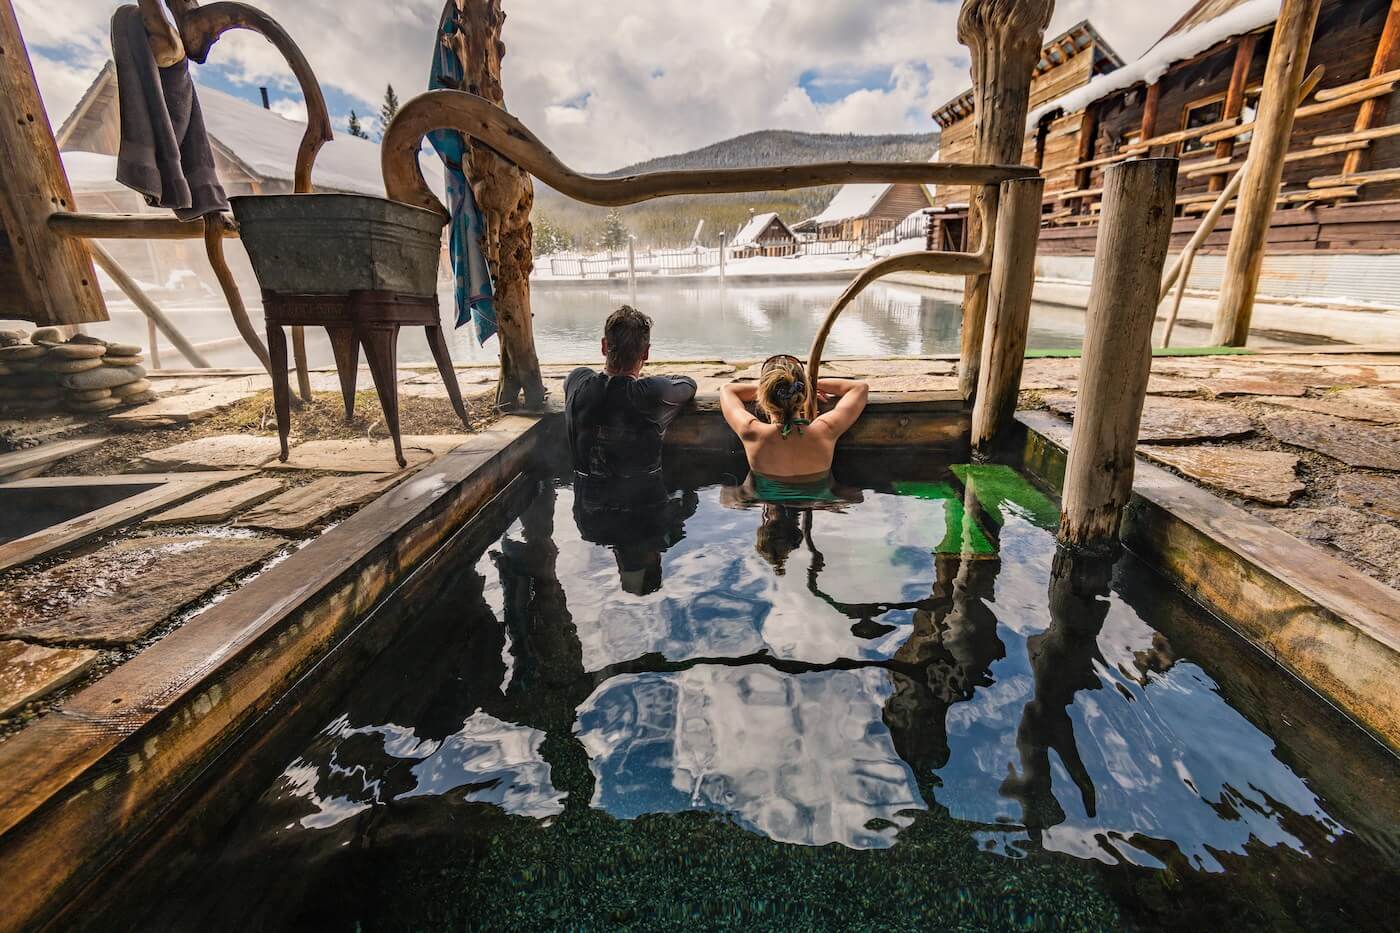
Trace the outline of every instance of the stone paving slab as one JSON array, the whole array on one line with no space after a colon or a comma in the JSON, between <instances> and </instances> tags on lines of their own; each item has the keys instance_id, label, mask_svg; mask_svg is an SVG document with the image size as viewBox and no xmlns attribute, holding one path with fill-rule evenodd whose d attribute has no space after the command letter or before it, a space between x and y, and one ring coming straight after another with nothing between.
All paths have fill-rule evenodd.
<instances>
[{"instance_id":1,"label":"stone paving slab","mask_svg":"<svg viewBox=\"0 0 1400 933\"><path fill-rule=\"evenodd\" d=\"M1400 476L1392 476L1354 473L1338 477L1338 497L1344 505L1361 510L1368 510L1393 519L1400 519Z\"/></svg>"},{"instance_id":2,"label":"stone paving slab","mask_svg":"<svg viewBox=\"0 0 1400 933\"><path fill-rule=\"evenodd\" d=\"M7 716L27 703L39 699L85 674L99 658L99 652L87 649L56 648L30 644L20 641L6 640L0 642L0 717Z\"/></svg>"},{"instance_id":3,"label":"stone paving slab","mask_svg":"<svg viewBox=\"0 0 1400 933\"><path fill-rule=\"evenodd\" d=\"M146 519L144 524L156 526L221 522L229 519L244 509L268 499L284 489L283 483L273 478L260 477L215 491Z\"/></svg>"},{"instance_id":4,"label":"stone paving slab","mask_svg":"<svg viewBox=\"0 0 1400 933\"><path fill-rule=\"evenodd\" d=\"M1145 443L1183 443L1196 441L1219 440L1246 436L1254 432L1254 424L1249 416L1228 403L1189 399L1157 397L1147 397L1138 439ZM1047 400L1047 406L1056 413L1072 418L1077 407L1077 399L1065 397Z\"/></svg>"},{"instance_id":5,"label":"stone paving slab","mask_svg":"<svg viewBox=\"0 0 1400 933\"><path fill-rule=\"evenodd\" d=\"M323 440L300 443L290 448L289 459L286 463L273 460L266 464L269 469L302 470L316 470L347 473L393 473L399 470L391 440L362 438L353 440ZM406 435L401 438L403 453L410 469L420 466L470 440L475 435L456 434L452 435Z\"/></svg>"},{"instance_id":6,"label":"stone paving slab","mask_svg":"<svg viewBox=\"0 0 1400 933\"><path fill-rule=\"evenodd\" d=\"M235 522L236 526L286 533L304 533L322 522L337 511L362 504L386 491L388 487L384 476L365 475L353 477L323 477L303 486L292 488L250 510Z\"/></svg>"},{"instance_id":7,"label":"stone paving slab","mask_svg":"<svg viewBox=\"0 0 1400 933\"><path fill-rule=\"evenodd\" d=\"M174 472L216 470L239 468L259 467L276 458L280 452L280 444L276 436L217 435L188 441L165 448L146 452L131 462L142 472Z\"/></svg>"},{"instance_id":8,"label":"stone paving slab","mask_svg":"<svg viewBox=\"0 0 1400 933\"><path fill-rule=\"evenodd\" d=\"M1356 395L1360 390L1349 390L1344 392L1317 398L1261 397L1257 401L1272 406L1316 413L1335 417L1386 425L1400 424L1400 403L1369 403Z\"/></svg>"},{"instance_id":9,"label":"stone paving slab","mask_svg":"<svg viewBox=\"0 0 1400 933\"><path fill-rule=\"evenodd\" d=\"M1288 397L1303 397L1306 393L1306 383L1282 378L1278 374L1256 376L1205 380L1205 389L1216 397L1259 396Z\"/></svg>"},{"instance_id":10,"label":"stone paving slab","mask_svg":"<svg viewBox=\"0 0 1400 933\"><path fill-rule=\"evenodd\" d=\"M1326 508L1263 509L1260 514L1277 527L1299 538L1328 545L1342 552L1365 567L1369 573L1392 587L1400 586L1400 528L1355 509L1335 506Z\"/></svg>"},{"instance_id":11,"label":"stone paving slab","mask_svg":"<svg viewBox=\"0 0 1400 933\"><path fill-rule=\"evenodd\" d=\"M148 404L109 416L108 423L118 430L139 430L193 422L209 417L256 394L258 390L247 388L229 388L221 386L213 386L161 398Z\"/></svg>"},{"instance_id":12,"label":"stone paving slab","mask_svg":"<svg viewBox=\"0 0 1400 933\"><path fill-rule=\"evenodd\" d=\"M9 480L28 478L42 471L58 460L81 453L102 445L106 441L98 436L53 442L0 454L0 479Z\"/></svg>"},{"instance_id":13,"label":"stone paving slab","mask_svg":"<svg viewBox=\"0 0 1400 933\"><path fill-rule=\"evenodd\" d=\"M1253 500L1272 505L1286 505L1307 488L1297 475L1298 457L1288 453L1227 447L1144 446L1139 447L1139 452L1149 459L1170 467L1199 482Z\"/></svg>"},{"instance_id":14,"label":"stone paving slab","mask_svg":"<svg viewBox=\"0 0 1400 933\"><path fill-rule=\"evenodd\" d=\"M122 540L40 572L0 596L0 634L59 644L124 645L137 641L181 609L233 577L263 561L285 543L281 538L219 538L196 536L157 536Z\"/></svg>"},{"instance_id":15,"label":"stone paving slab","mask_svg":"<svg viewBox=\"0 0 1400 933\"><path fill-rule=\"evenodd\" d=\"M1400 471L1400 429L1362 424L1354 421L1306 412L1265 415L1263 420L1268 432L1283 443L1311 450L1355 467Z\"/></svg>"}]
</instances>

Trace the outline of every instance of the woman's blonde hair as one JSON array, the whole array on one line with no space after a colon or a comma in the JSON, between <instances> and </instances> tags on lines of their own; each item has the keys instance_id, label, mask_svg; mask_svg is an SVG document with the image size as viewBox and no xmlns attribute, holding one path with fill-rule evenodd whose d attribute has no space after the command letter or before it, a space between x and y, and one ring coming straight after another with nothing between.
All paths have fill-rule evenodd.
<instances>
[{"instance_id":1,"label":"woman's blonde hair","mask_svg":"<svg viewBox=\"0 0 1400 933\"><path fill-rule=\"evenodd\" d=\"M805 370L801 362L793 356L775 356L765 362L761 372L757 397L758 405L770 423L787 425L803 417L806 409L808 390Z\"/></svg>"}]
</instances>

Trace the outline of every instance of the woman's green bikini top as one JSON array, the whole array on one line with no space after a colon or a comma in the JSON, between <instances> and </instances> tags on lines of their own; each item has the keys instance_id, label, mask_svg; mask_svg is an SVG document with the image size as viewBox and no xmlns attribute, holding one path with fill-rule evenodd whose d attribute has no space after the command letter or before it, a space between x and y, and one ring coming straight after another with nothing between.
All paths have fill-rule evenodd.
<instances>
[{"instance_id":1,"label":"woman's green bikini top","mask_svg":"<svg viewBox=\"0 0 1400 933\"><path fill-rule=\"evenodd\" d=\"M809 502L831 502L839 500L832 490L829 473L816 478L797 478L781 479L766 477L755 471L751 472L755 497L761 501L776 504L785 504Z\"/></svg>"}]
</instances>

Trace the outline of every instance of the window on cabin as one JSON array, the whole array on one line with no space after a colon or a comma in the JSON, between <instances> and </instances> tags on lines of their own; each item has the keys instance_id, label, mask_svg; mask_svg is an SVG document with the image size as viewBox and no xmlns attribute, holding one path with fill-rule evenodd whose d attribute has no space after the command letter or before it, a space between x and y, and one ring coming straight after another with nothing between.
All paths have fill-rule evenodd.
<instances>
[{"instance_id":1,"label":"window on cabin","mask_svg":"<svg viewBox=\"0 0 1400 933\"><path fill-rule=\"evenodd\" d=\"M1225 101L1222 97L1217 97L1186 105L1183 126L1184 130L1193 130L1219 123L1223 118ZM1205 143L1199 136L1183 141L1179 151L1184 155L1210 148L1210 144Z\"/></svg>"},{"instance_id":2,"label":"window on cabin","mask_svg":"<svg viewBox=\"0 0 1400 933\"><path fill-rule=\"evenodd\" d=\"M1241 125L1252 123L1257 119L1259 103L1263 88L1255 88L1246 92L1240 118ZM1235 141L1237 146L1246 145L1252 140L1253 130L1240 134Z\"/></svg>"}]
</instances>

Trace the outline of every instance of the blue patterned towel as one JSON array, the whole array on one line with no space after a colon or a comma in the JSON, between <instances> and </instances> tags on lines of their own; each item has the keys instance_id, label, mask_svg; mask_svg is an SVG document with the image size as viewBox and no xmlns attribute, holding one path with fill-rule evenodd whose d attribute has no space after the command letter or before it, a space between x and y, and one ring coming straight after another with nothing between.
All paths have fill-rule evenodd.
<instances>
[{"instance_id":1,"label":"blue patterned towel","mask_svg":"<svg viewBox=\"0 0 1400 933\"><path fill-rule=\"evenodd\" d=\"M461 327L470 319L474 324L478 341L483 345L498 329L491 272L482 247L482 239L485 234L485 221L477 205L472 188L463 167L468 148L467 140L456 130L435 130L427 134L428 140L444 163L449 204L451 213L449 251L455 279L456 326ZM446 39L457 32L456 0L447 0L440 21L429 84L430 91L443 88L461 90L464 76L462 66Z\"/></svg>"}]
</instances>

